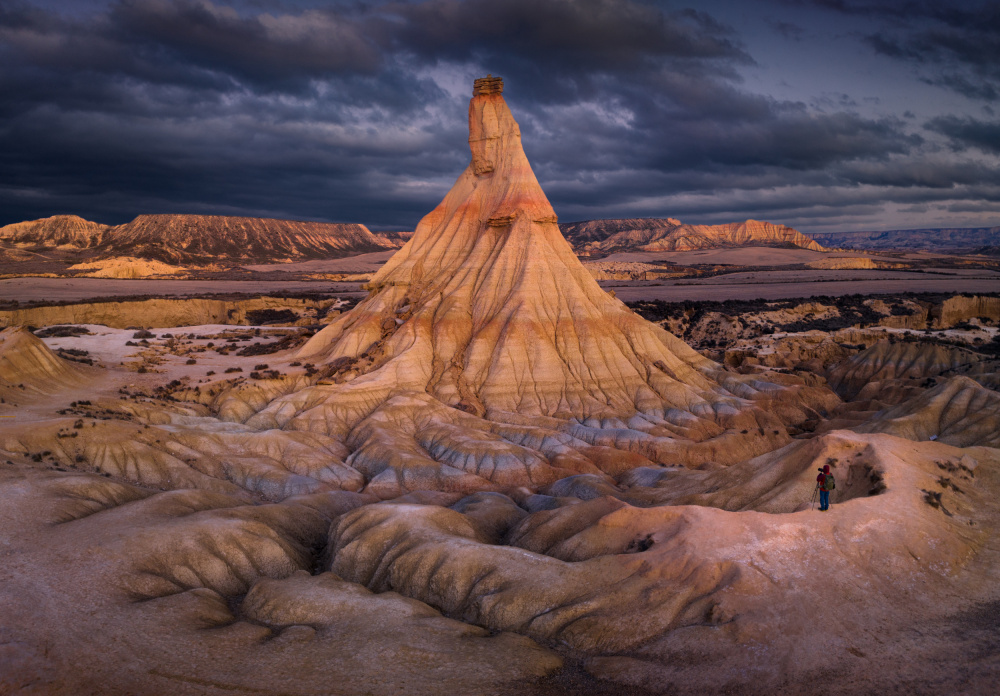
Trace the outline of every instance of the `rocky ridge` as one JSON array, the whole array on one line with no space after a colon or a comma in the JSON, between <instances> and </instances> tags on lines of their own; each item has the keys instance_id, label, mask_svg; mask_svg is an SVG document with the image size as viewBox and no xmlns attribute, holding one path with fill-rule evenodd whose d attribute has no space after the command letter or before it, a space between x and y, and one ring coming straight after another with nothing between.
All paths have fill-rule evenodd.
<instances>
[{"instance_id":1,"label":"rocky ridge","mask_svg":"<svg viewBox=\"0 0 1000 696\"><path fill-rule=\"evenodd\" d=\"M689 225L672 218L662 219L623 219L599 220L562 224L559 228L580 254L609 253L629 250L650 251L679 251L746 246L793 246L818 251L824 251L820 244L790 227L755 220L717 225Z\"/></svg>"},{"instance_id":2,"label":"rocky ridge","mask_svg":"<svg viewBox=\"0 0 1000 696\"><path fill-rule=\"evenodd\" d=\"M339 257L396 248L397 243L372 233L364 225L326 223L225 216L167 214L163 215L141 215L128 223L116 226L99 225L74 216L61 216L0 227L0 245L38 249L62 248L66 251L84 253L87 260L105 260L120 256L138 257L173 264L209 264L215 262L279 262Z\"/></svg>"}]
</instances>

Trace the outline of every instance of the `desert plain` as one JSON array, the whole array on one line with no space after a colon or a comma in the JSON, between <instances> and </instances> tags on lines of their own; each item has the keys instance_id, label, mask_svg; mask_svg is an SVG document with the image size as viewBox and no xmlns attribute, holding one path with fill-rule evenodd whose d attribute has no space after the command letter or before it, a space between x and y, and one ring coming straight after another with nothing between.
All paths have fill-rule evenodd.
<instances>
[{"instance_id":1,"label":"desert plain","mask_svg":"<svg viewBox=\"0 0 1000 696\"><path fill-rule=\"evenodd\" d=\"M362 227L323 229L226 219L141 219L116 231L69 218L0 232L5 247L0 284L0 570L0 694L982 694L994 692L1000 664L1000 265L997 256L971 252L830 249L790 229L753 221L709 229L678 222L561 226L522 150L519 129L496 81L478 81L469 109L471 161L442 202L410 233L379 237ZM816 470L826 464L837 478L830 511L817 509ZM177 248L156 247L159 234L189 236ZM234 247L254 253L232 264Z\"/></svg>"}]
</instances>

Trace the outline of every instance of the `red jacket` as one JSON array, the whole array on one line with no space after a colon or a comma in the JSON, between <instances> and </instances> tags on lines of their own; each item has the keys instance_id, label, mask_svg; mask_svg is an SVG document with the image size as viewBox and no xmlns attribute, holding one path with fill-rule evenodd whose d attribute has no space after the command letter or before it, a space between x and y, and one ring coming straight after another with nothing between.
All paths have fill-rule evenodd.
<instances>
[{"instance_id":1,"label":"red jacket","mask_svg":"<svg viewBox=\"0 0 1000 696\"><path fill-rule=\"evenodd\" d=\"M826 489L824 489L826 474L822 472L817 475L817 484L821 491Z\"/></svg>"}]
</instances>

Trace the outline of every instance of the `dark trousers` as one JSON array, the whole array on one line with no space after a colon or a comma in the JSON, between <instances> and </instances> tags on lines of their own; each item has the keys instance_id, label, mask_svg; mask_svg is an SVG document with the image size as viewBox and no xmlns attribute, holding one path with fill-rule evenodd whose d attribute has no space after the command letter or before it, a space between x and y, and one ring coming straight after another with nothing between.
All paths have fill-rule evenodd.
<instances>
[{"instance_id":1,"label":"dark trousers","mask_svg":"<svg viewBox=\"0 0 1000 696\"><path fill-rule=\"evenodd\" d=\"M820 489L820 510L827 510L829 507L829 498L830 492L825 490Z\"/></svg>"}]
</instances>

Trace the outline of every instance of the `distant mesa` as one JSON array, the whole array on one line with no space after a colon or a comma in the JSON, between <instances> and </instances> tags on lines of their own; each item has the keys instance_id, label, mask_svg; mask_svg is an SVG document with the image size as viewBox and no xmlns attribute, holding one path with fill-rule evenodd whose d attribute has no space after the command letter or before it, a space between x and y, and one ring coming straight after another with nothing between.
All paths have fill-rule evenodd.
<instances>
[{"instance_id":1,"label":"distant mesa","mask_svg":"<svg viewBox=\"0 0 1000 696\"><path fill-rule=\"evenodd\" d=\"M578 253L590 255L596 253L607 254L624 251L683 251L750 246L798 247L823 252L823 247L814 240L790 227L754 220L716 225L690 225L673 218L641 218L596 220L561 224L560 229Z\"/></svg>"},{"instance_id":2,"label":"distant mesa","mask_svg":"<svg viewBox=\"0 0 1000 696\"><path fill-rule=\"evenodd\" d=\"M81 249L88 249L99 245L104 239L109 227L101 224L89 221L75 215L58 215L41 219L16 223L0 227L0 244L7 246L38 247L67 247Z\"/></svg>"},{"instance_id":3,"label":"distant mesa","mask_svg":"<svg viewBox=\"0 0 1000 696\"><path fill-rule=\"evenodd\" d=\"M88 260L100 260L123 256L147 258L170 264L205 264L219 262L278 262L341 257L397 248L398 243L374 234L362 224L308 222L244 217L164 214L160 215L141 215L125 225L111 226L100 225L75 216L57 216L29 222L17 223L0 228L0 246L72 250L88 250Z\"/></svg>"}]
</instances>

